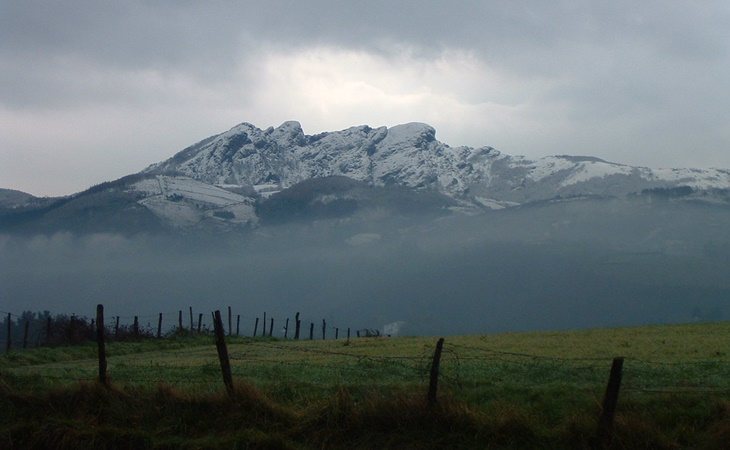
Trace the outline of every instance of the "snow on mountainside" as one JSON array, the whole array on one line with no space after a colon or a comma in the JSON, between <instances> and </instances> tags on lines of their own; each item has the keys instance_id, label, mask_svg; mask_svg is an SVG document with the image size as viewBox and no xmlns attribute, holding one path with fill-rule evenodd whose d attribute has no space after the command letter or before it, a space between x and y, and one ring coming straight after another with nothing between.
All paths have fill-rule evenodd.
<instances>
[{"instance_id":1,"label":"snow on mountainside","mask_svg":"<svg viewBox=\"0 0 730 450\"><path fill-rule=\"evenodd\" d=\"M439 191L463 203L488 208L501 208L536 200L587 195L621 196L647 189L686 186L701 190L730 188L730 171L717 169L651 169L607 162L594 157L554 156L533 160L518 156L505 155L490 147L452 147L435 139L435 129L426 124L410 123L389 128L361 126L313 135L305 135L299 123L289 121L276 128L260 129L248 123L240 124L226 132L197 143L167 160L148 167L143 173L156 174L177 173L211 185L234 185L251 187L267 196L307 179L340 175L377 186L397 185L423 190Z\"/></svg>"},{"instance_id":2,"label":"snow on mountainside","mask_svg":"<svg viewBox=\"0 0 730 450\"><path fill-rule=\"evenodd\" d=\"M225 222L231 225L253 225L257 223L253 199L198 181L185 177L156 176L142 179L127 187L126 191L139 197L138 203L144 206L165 223L177 227L189 227L198 225L206 221L214 221Z\"/></svg>"},{"instance_id":3,"label":"snow on mountainside","mask_svg":"<svg viewBox=\"0 0 730 450\"><path fill-rule=\"evenodd\" d=\"M255 210L255 193L244 195L183 176L176 176L136 174L100 184L74 195L56 198L37 198L30 196L30 200L17 207L7 208L0 202L0 230L28 232L53 232L61 230L75 232L116 232L129 233L171 230L232 230L249 228L257 225L259 220ZM4 197L5 191L0 191L0 201L11 194ZM11 196L23 200L24 196Z\"/></svg>"}]
</instances>

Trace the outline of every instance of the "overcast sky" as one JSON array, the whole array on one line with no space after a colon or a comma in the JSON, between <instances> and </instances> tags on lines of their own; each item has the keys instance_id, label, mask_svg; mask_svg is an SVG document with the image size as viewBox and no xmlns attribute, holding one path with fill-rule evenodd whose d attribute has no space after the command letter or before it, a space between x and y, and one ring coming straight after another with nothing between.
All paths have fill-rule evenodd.
<instances>
[{"instance_id":1,"label":"overcast sky","mask_svg":"<svg viewBox=\"0 0 730 450\"><path fill-rule=\"evenodd\" d=\"M659 167L730 167L730 2L620 1L602 2L516 1L276 1L220 2L170 1L140 2L0 0L0 187L19 189L38 195L66 194L140 170L195 142L245 121L263 128L298 119L307 134L365 124L376 126L418 121L435 126L438 139L452 145L493 146L506 153L537 157L555 154L591 155L618 162Z\"/></svg>"}]
</instances>

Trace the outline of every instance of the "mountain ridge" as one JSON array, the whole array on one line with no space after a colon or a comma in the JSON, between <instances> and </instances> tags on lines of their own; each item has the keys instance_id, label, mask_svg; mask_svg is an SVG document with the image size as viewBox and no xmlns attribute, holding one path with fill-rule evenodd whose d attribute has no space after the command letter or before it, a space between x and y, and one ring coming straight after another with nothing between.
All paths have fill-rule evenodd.
<instances>
[{"instance_id":1,"label":"mountain ridge","mask_svg":"<svg viewBox=\"0 0 730 450\"><path fill-rule=\"evenodd\" d=\"M486 207L495 203L504 206L562 196L589 195L625 195L648 189L687 186L700 190L730 188L730 169L653 169L610 162L591 156L555 155L532 160L522 156L507 155L491 147L450 146L436 139L436 130L429 125L415 122L389 127L354 126L343 130L305 135L299 122L288 121L277 127L263 130L244 122L219 135L212 136L189 147L166 160L147 167L141 173L158 174L175 172L206 183L221 185L276 185L282 190L307 179L328 176L345 176L379 186L395 184L417 189L432 189L471 205Z\"/></svg>"},{"instance_id":2,"label":"mountain ridge","mask_svg":"<svg viewBox=\"0 0 730 450\"><path fill-rule=\"evenodd\" d=\"M647 198L700 202L715 205L730 205L730 171L722 169L651 169L610 162L591 156L554 155L535 160L503 153L491 147L452 147L436 139L436 130L429 125L415 122L389 127L356 126L338 131L306 135L299 122L288 121L277 127L261 129L245 121L220 134L208 137L143 170L66 197L40 199L17 191L0 191L0 229L43 230L70 228L85 231L165 229L247 229L274 222L331 218L400 215L431 217L457 212L473 214L548 201L564 201L568 199L615 198L646 194Z\"/></svg>"}]
</instances>

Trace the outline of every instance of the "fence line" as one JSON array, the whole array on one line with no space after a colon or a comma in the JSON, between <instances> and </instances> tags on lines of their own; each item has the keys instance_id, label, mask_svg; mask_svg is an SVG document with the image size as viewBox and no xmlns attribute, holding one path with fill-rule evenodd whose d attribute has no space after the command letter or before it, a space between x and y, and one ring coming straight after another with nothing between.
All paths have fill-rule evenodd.
<instances>
[{"instance_id":1,"label":"fence line","mask_svg":"<svg viewBox=\"0 0 730 450\"><path fill-rule=\"evenodd\" d=\"M0 340L5 351L15 351L29 347L36 347L44 345L54 345L75 344L85 341L94 341L97 333L94 318L74 313L65 313L46 316L47 311L40 312L24 311L21 315L3 311L0 320L8 324L0 333ZM211 334L214 329L214 324L208 315L196 310L198 317L197 323L192 317L193 307L188 306L178 310L151 314L131 315L107 314L103 322L106 329L106 338L111 341L126 340L155 336L159 338L172 333ZM250 314L233 314L232 308L228 306L229 315L225 332L229 336L249 335L248 322L261 318ZM286 337L292 331L289 327L290 317L281 318L275 322L282 325L274 331L274 317L269 316L271 321L264 324L262 335ZM323 336L339 338L339 325L324 319ZM24 326L29 328L27 336L22 335ZM326 333L327 329L334 330L334 333ZM191 315L191 321L187 320L187 315ZM241 322L243 318L243 331L241 331Z\"/></svg>"}]
</instances>

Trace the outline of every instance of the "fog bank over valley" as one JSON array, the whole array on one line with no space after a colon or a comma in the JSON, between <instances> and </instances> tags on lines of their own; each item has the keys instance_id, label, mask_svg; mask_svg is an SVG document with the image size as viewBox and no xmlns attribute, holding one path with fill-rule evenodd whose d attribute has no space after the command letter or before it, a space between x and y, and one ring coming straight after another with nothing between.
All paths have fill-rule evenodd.
<instances>
[{"instance_id":1,"label":"fog bank over valley","mask_svg":"<svg viewBox=\"0 0 730 450\"><path fill-rule=\"evenodd\" d=\"M152 233L80 233L62 232L32 235L4 234L0 236L0 292L4 309L17 313L28 310L91 316L97 303L104 303L108 315L151 316L164 311L168 325L177 321L176 311L192 306L196 315L229 306L242 317L242 333L250 334L254 320L265 312L276 319L278 330L285 319L301 311L303 323L327 321L332 327L381 328L388 323L404 321L403 334L451 334L595 327L727 319L730 294L730 238L724 224L730 223L730 209L639 195L628 199L580 199L564 202L547 202L474 216L452 214L427 218L360 212L355 216L284 221L237 233L174 234Z\"/></svg>"}]
</instances>

